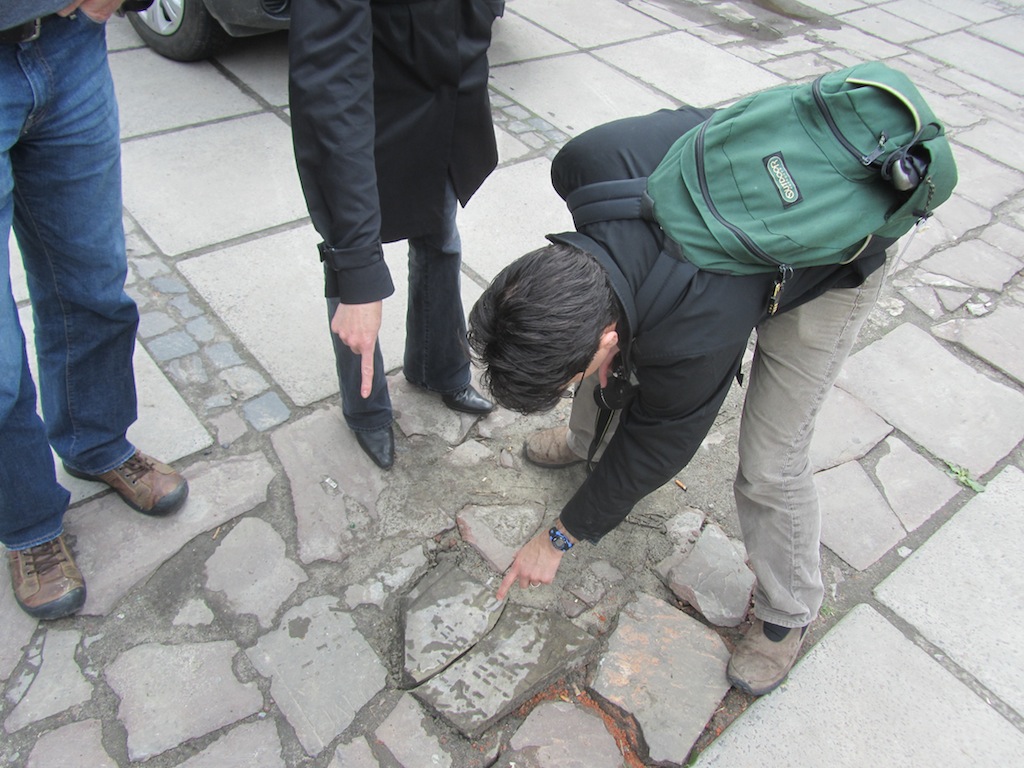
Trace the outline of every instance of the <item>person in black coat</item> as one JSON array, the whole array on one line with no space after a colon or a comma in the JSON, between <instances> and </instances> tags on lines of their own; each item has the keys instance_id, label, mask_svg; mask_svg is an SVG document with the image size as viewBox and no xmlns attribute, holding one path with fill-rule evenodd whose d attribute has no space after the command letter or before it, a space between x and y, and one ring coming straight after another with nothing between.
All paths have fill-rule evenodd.
<instances>
[{"instance_id":1,"label":"person in black coat","mask_svg":"<svg viewBox=\"0 0 1024 768\"><path fill-rule=\"evenodd\" d=\"M522 588L552 582L565 551L582 541L596 542L622 522L639 500L667 482L691 460L712 425L738 372L752 331L757 328L757 347L749 376L741 426L735 495L742 534L757 581L754 597L755 622L731 658L727 675L741 689L760 696L782 683L795 660L806 628L820 608L824 592L819 570L820 514L808 455L814 420L879 293L889 240L877 240L852 263L794 269L775 314L768 314L775 273L732 275L697 269L655 223L637 215L581 225L579 231L548 236L553 243L518 259L499 273L469 313L469 339L497 403L528 413L552 407L568 387L578 383L569 424L532 434L524 447L528 461L548 468L566 467L592 458L590 474L554 521L519 550L497 593L501 600L516 583ZM552 162L552 180L563 200L590 183L631 181L649 176L676 139L708 117L712 111L685 107L602 125L571 140ZM607 419L618 408L618 422Z\"/></svg>"},{"instance_id":2,"label":"person in black coat","mask_svg":"<svg viewBox=\"0 0 1024 768\"><path fill-rule=\"evenodd\" d=\"M378 340L383 300L395 291L380 244L407 238L409 242L409 299L404 374L413 384L440 394L447 407L474 414L490 413L494 405L471 386L464 314L459 289L461 246L455 220L457 202L464 206L498 162L487 87L491 26L503 10L503 0L307 0L292 6L289 85L293 140L300 180L314 226L323 239L319 247L345 419L366 454L387 470L395 460L391 404Z\"/></svg>"}]
</instances>

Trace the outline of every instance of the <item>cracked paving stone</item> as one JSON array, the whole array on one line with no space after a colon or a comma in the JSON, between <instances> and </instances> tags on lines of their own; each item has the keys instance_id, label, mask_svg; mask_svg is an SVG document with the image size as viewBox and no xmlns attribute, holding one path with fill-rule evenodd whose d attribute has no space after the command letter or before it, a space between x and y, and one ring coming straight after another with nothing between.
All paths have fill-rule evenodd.
<instances>
[{"instance_id":1,"label":"cracked paving stone","mask_svg":"<svg viewBox=\"0 0 1024 768\"><path fill-rule=\"evenodd\" d=\"M885 441L890 453L878 460L875 472L888 503L908 532L912 532L927 520L959 492L960 486L946 473L932 465L927 459L911 450L905 443L897 438L891 437Z\"/></svg>"},{"instance_id":2,"label":"cracked paving stone","mask_svg":"<svg viewBox=\"0 0 1024 768\"><path fill-rule=\"evenodd\" d=\"M732 542L717 524L708 523L690 553L669 572L668 585L674 594L695 608L711 623L717 626L736 627L742 622L747 613L756 578Z\"/></svg>"},{"instance_id":3,"label":"cracked paving stone","mask_svg":"<svg viewBox=\"0 0 1024 768\"><path fill-rule=\"evenodd\" d=\"M57 766L100 768L117 768L117 764L102 747L102 725L99 719L90 719L66 725L46 733L38 739L29 756L25 768L53 768Z\"/></svg>"},{"instance_id":4,"label":"cracked paving stone","mask_svg":"<svg viewBox=\"0 0 1024 768\"><path fill-rule=\"evenodd\" d=\"M282 426L271 435L271 441L288 477L297 524L298 552L300 560L306 564L321 559L340 562L359 547L363 537L373 535L373 523L377 518L377 500L386 486L383 475L359 447L350 429L345 424L339 407L331 407Z\"/></svg>"},{"instance_id":5,"label":"cracked paving stone","mask_svg":"<svg viewBox=\"0 0 1024 768\"><path fill-rule=\"evenodd\" d=\"M321 595L290 610L281 618L278 629L263 636L246 654L261 675L271 678L271 695L294 730L304 750L311 756L316 756L350 725L358 711L386 686L386 670L376 654L356 628L350 615L340 608L337 598Z\"/></svg>"},{"instance_id":6,"label":"cracked paving stone","mask_svg":"<svg viewBox=\"0 0 1024 768\"><path fill-rule=\"evenodd\" d=\"M211 590L223 592L233 610L241 614L247 613L256 615L262 628L269 627L279 607L308 577L301 567L287 558L285 541L269 523L256 518L247 518L242 520L227 534L206 563L206 587Z\"/></svg>"},{"instance_id":7,"label":"cracked paving stone","mask_svg":"<svg viewBox=\"0 0 1024 768\"><path fill-rule=\"evenodd\" d=\"M106 680L120 699L118 715L127 732L128 755L132 761L144 760L186 742L234 723L260 711L263 706L263 698L255 683L240 683L232 669L232 660L240 648L232 641L225 640L206 643L174 645L150 643L134 647L121 654L105 671Z\"/></svg>"},{"instance_id":8,"label":"cracked paving stone","mask_svg":"<svg viewBox=\"0 0 1024 768\"><path fill-rule=\"evenodd\" d=\"M476 738L495 722L511 712L529 698L583 662L585 654L594 641L592 637L559 615L512 604L507 606L495 627L474 647L445 670L414 690L412 694L432 708L470 739Z\"/></svg>"},{"instance_id":9,"label":"cracked paving stone","mask_svg":"<svg viewBox=\"0 0 1024 768\"><path fill-rule=\"evenodd\" d=\"M200 753L178 765L177 768L285 768L281 745L275 724L268 719L257 722L238 725L225 735L215 741Z\"/></svg>"},{"instance_id":10,"label":"cracked paving stone","mask_svg":"<svg viewBox=\"0 0 1024 768\"><path fill-rule=\"evenodd\" d=\"M979 319L957 319L933 328L933 333L940 338L961 344L976 355L1000 369L1024 385L1024 342L1021 331L1024 326L1024 309L1010 305L999 306L992 314Z\"/></svg>"},{"instance_id":11,"label":"cracked paving stone","mask_svg":"<svg viewBox=\"0 0 1024 768\"><path fill-rule=\"evenodd\" d=\"M378 728L375 732L377 739L386 747L402 766L435 766L439 768L452 768L452 759L442 746L437 736L431 733L426 726L429 719L420 704L409 695L405 695L399 701L395 708Z\"/></svg>"},{"instance_id":12,"label":"cracked paving stone","mask_svg":"<svg viewBox=\"0 0 1024 768\"><path fill-rule=\"evenodd\" d=\"M892 431L892 427L856 398L840 389L832 387L816 419L810 450L810 459L813 471L830 468L862 457L869 452Z\"/></svg>"},{"instance_id":13,"label":"cracked paving stone","mask_svg":"<svg viewBox=\"0 0 1024 768\"><path fill-rule=\"evenodd\" d=\"M568 702L544 702L534 708L509 741L511 751L503 755L502 768L603 768L623 768L623 758L612 735L608 731L600 717Z\"/></svg>"},{"instance_id":14,"label":"cracked paving stone","mask_svg":"<svg viewBox=\"0 0 1024 768\"><path fill-rule=\"evenodd\" d=\"M418 545L405 551L396 558L389 560L386 568L364 583L351 586L345 590L345 602L351 610L359 605L368 604L382 606L387 597L403 588L428 566L429 561L422 545Z\"/></svg>"},{"instance_id":15,"label":"cracked paving stone","mask_svg":"<svg viewBox=\"0 0 1024 768\"><path fill-rule=\"evenodd\" d=\"M593 691L635 718L648 745L651 762L682 763L730 687L725 672L730 654L718 633L661 600L642 594L625 608L601 660L592 687Z\"/></svg>"},{"instance_id":16,"label":"cracked paving stone","mask_svg":"<svg viewBox=\"0 0 1024 768\"><path fill-rule=\"evenodd\" d=\"M89 615L106 614L137 583L145 579L198 534L214 529L265 501L274 471L261 453L196 464L184 472L190 485L189 497L184 506L173 515L158 518L134 514L126 516L126 506L113 494L107 494L71 511L65 519L68 530L77 537L75 548L76 559L88 582L87 600L82 612Z\"/></svg>"},{"instance_id":17,"label":"cracked paving stone","mask_svg":"<svg viewBox=\"0 0 1024 768\"><path fill-rule=\"evenodd\" d=\"M496 599L493 590L453 565L442 566L423 577L403 601L402 610L405 654L404 671L407 685L414 685L422 682L443 669L482 639L494 627L506 605Z\"/></svg>"},{"instance_id":18,"label":"cracked paving stone","mask_svg":"<svg viewBox=\"0 0 1024 768\"><path fill-rule=\"evenodd\" d=\"M4 723L5 730L10 734L30 724L88 701L92 695L93 688L83 675L74 658L75 651L81 641L82 635L77 631L65 631L49 629L46 634L41 652L40 665L26 691Z\"/></svg>"},{"instance_id":19,"label":"cracked paving stone","mask_svg":"<svg viewBox=\"0 0 1024 768\"><path fill-rule=\"evenodd\" d=\"M544 515L543 508L524 506L483 506L471 505L463 508L457 515L456 520L462 539L475 549L495 572L504 573L512 563L517 550L536 533Z\"/></svg>"}]
</instances>

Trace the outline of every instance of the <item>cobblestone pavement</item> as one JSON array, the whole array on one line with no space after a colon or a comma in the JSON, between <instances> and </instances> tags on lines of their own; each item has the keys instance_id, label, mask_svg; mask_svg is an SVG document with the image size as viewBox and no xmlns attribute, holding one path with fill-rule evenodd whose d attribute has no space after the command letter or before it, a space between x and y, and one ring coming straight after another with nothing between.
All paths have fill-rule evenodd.
<instances>
[{"instance_id":1,"label":"cobblestone pavement","mask_svg":"<svg viewBox=\"0 0 1024 768\"><path fill-rule=\"evenodd\" d=\"M143 313L136 358L141 404L132 439L185 472L193 488L187 506L170 520L137 516L95 485L60 475L74 494L67 526L90 590L81 615L40 624L18 611L6 582L0 588L1 762L19 767L356 768L697 765L1010 765L1024 752L1024 530L1024 195L1024 17L1019 0L734 0L509 0L492 48L492 95L502 163L460 217L465 250L463 292L467 308L504 264L572 223L547 179L551 157L568 138L608 120L686 103L715 107L774 84L801 81L862 60L883 59L912 76L950 130L962 180L954 196L893 258L889 283L820 419L813 454L822 500L826 603L787 685L758 701L729 690L723 668L745 625L749 583L731 497L740 389L736 388L694 461L600 544L572 550L554 584L495 601L494 590L516 547L557 511L584 476L581 467L546 472L525 464L519 449L527 433L565 420L568 408L528 419L500 410L482 421L455 415L401 377L405 260L400 243L386 249L399 294L385 303L384 347L396 408L398 459L390 474L371 466L340 419L315 243L290 154L284 34L241 40L218 59L190 65L167 62L143 47L123 18L109 24L110 57L120 98L131 292ZM14 284L27 327L31 322L23 276L15 265ZM683 577L696 563L715 574L699 589Z\"/></svg>"}]
</instances>

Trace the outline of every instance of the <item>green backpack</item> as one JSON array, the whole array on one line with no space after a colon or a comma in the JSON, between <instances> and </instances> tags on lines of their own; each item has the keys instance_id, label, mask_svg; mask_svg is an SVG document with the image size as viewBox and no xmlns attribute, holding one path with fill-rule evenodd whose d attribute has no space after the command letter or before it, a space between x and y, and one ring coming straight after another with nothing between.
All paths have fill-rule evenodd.
<instances>
[{"instance_id":1,"label":"green backpack","mask_svg":"<svg viewBox=\"0 0 1024 768\"><path fill-rule=\"evenodd\" d=\"M893 238L902 236L950 196L957 180L956 166L943 127L907 76L874 61L825 75L808 84L780 87L760 92L716 113L678 139L646 182L655 220L680 247L686 259L700 268L733 274L780 271L782 282L791 268L841 263L857 258L874 236Z\"/></svg>"}]
</instances>

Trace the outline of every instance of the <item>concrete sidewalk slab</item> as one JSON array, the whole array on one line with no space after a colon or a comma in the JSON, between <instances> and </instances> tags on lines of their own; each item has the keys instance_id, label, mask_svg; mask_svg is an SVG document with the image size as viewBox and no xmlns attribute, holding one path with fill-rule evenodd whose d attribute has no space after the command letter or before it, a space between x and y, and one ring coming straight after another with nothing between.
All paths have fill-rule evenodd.
<instances>
[{"instance_id":1,"label":"concrete sidewalk slab","mask_svg":"<svg viewBox=\"0 0 1024 768\"><path fill-rule=\"evenodd\" d=\"M693 762L694 768L761 768L766 765L826 765L832 768L863 768L867 766L941 765L956 768L1015 764L1024 748L1024 736L970 690L867 605L859 605L806 654L780 689L760 699Z\"/></svg>"}]
</instances>

